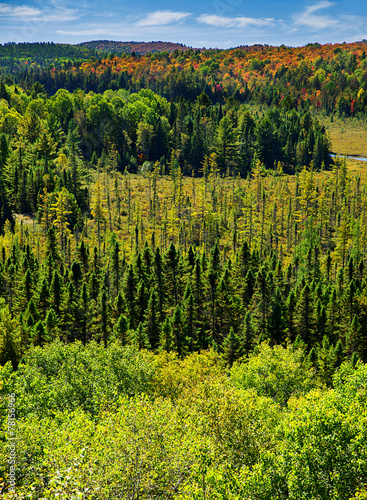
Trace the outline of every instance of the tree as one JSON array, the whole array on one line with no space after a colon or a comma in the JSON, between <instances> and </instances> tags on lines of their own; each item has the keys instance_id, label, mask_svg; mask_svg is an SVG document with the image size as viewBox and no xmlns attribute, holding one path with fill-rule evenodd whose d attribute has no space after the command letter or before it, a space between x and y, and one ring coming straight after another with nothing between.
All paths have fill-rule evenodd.
<instances>
[{"instance_id":1,"label":"tree","mask_svg":"<svg viewBox=\"0 0 367 500\"><path fill-rule=\"evenodd\" d=\"M222 355L223 362L230 368L236 360L242 355L242 348L240 340L238 335L234 333L233 329L231 326L229 333L225 338L223 342L222 347L223 352Z\"/></svg>"},{"instance_id":2,"label":"tree","mask_svg":"<svg viewBox=\"0 0 367 500\"><path fill-rule=\"evenodd\" d=\"M98 177L92 199L92 208L91 212L94 219L97 223L97 229L98 249L98 253L100 256L101 236L101 228L106 221L106 216L105 201L102 197L102 192L101 185L99 177Z\"/></svg>"},{"instance_id":3,"label":"tree","mask_svg":"<svg viewBox=\"0 0 367 500\"><path fill-rule=\"evenodd\" d=\"M236 137L236 133L230 120L226 115L220 121L216 131L215 140L215 153L216 151L218 165L220 172L225 172L232 169L234 165L235 153Z\"/></svg>"},{"instance_id":4,"label":"tree","mask_svg":"<svg viewBox=\"0 0 367 500\"><path fill-rule=\"evenodd\" d=\"M296 309L297 325L297 330L303 341L307 345L311 345L312 340L313 324L313 312L311 292L309 285L306 283L300 293L299 299L297 303Z\"/></svg>"},{"instance_id":5,"label":"tree","mask_svg":"<svg viewBox=\"0 0 367 500\"><path fill-rule=\"evenodd\" d=\"M63 187L59 192L57 196L56 201L52 206L54 217L53 224L60 239L61 251L64 253L66 249L66 245L65 241L69 237L70 233L69 224L70 226L69 217L72 213L70 209L69 193L66 188Z\"/></svg>"},{"instance_id":6,"label":"tree","mask_svg":"<svg viewBox=\"0 0 367 500\"><path fill-rule=\"evenodd\" d=\"M11 318L10 310L4 303L3 299L0 299L0 366L9 361L11 362L14 370L16 370L21 357L21 339L19 333L19 325L18 320Z\"/></svg>"},{"instance_id":7,"label":"tree","mask_svg":"<svg viewBox=\"0 0 367 500\"><path fill-rule=\"evenodd\" d=\"M270 397L276 402L284 406L292 395L298 395L306 393L316 385L313 376L314 371L304 361L304 352L300 349L295 349L291 346L285 348L279 345L271 347L264 342L259 346L257 351L250 355L247 360L236 362L233 366L230 373L231 380L234 385L245 389L254 388L259 395L264 395Z\"/></svg>"},{"instance_id":8,"label":"tree","mask_svg":"<svg viewBox=\"0 0 367 500\"><path fill-rule=\"evenodd\" d=\"M146 334L148 338L150 346L154 351L158 347L159 341L159 320L158 301L156 291L153 289L150 295L147 309L146 320Z\"/></svg>"},{"instance_id":9,"label":"tree","mask_svg":"<svg viewBox=\"0 0 367 500\"><path fill-rule=\"evenodd\" d=\"M174 349L174 336L171 321L167 317L162 324L161 328L160 339L160 350L163 351L172 352Z\"/></svg>"},{"instance_id":10,"label":"tree","mask_svg":"<svg viewBox=\"0 0 367 500\"><path fill-rule=\"evenodd\" d=\"M178 302L178 270L179 256L175 246L172 242L164 257L165 273L165 282L167 294L168 297L172 297L174 300L174 305L177 306Z\"/></svg>"},{"instance_id":11,"label":"tree","mask_svg":"<svg viewBox=\"0 0 367 500\"><path fill-rule=\"evenodd\" d=\"M127 333L129 329L129 322L126 316L122 314L121 314L115 324L113 330L116 337L120 340L121 344L121 345L125 346L128 342L128 338Z\"/></svg>"}]
</instances>

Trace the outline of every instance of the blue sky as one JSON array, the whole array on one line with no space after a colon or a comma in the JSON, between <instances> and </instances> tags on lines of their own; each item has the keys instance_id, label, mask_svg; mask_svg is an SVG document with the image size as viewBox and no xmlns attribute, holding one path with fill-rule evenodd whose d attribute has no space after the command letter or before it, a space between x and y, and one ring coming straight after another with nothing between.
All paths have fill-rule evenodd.
<instances>
[{"instance_id":1,"label":"blue sky","mask_svg":"<svg viewBox=\"0 0 367 500\"><path fill-rule=\"evenodd\" d=\"M153 3L145 0L81 0L77 1L47 0L18 0L12 1L0 0L0 43L12 41L21 42L49 41L71 43L102 39L126 41L166 41L177 42L194 47L208 47L228 48L244 44L251 45L257 43L276 45L284 44L294 46L299 46L311 42L327 43L348 42L367 39L367 1L358 0L353 2L324 0L294 2L290 0L273 1L225 0L197 1L189 0L172 3L165 0L157 0Z\"/></svg>"}]
</instances>

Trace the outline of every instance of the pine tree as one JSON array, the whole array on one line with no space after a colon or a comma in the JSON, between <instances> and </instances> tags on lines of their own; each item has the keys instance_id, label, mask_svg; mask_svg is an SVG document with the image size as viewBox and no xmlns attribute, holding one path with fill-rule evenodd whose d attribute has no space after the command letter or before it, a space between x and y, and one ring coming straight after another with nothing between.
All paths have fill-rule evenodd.
<instances>
[{"instance_id":1,"label":"pine tree","mask_svg":"<svg viewBox=\"0 0 367 500\"><path fill-rule=\"evenodd\" d=\"M45 326L48 337L49 338L53 340L57 338L58 338L60 332L58 319L56 313L53 309L49 309L45 320Z\"/></svg>"},{"instance_id":2,"label":"pine tree","mask_svg":"<svg viewBox=\"0 0 367 500\"><path fill-rule=\"evenodd\" d=\"M183 326L185 338L187 343L189 352L193 352L197 347L197 341L195 324L194 317L195 313L194 300L190 284L189 282L185 291L183 305Z\"/></svg>"},{"instance_id":3,"label":"pine tree","mask_svg":"<svg viewBox=\"0 0 367 500\"><path fill-rule=\"evenodd\" d=\"M230 328L229 334L226 337L223 342L222 349L223 350L222 354L222 358L225 365L231 367L236 360L242 355L242 348L240 340L237 334L235 334L233 328Z\"/></svg>"},{"instance_id":4,"label":"pine tree","mask_svg":"<svg viewBox=\"0 0 367 500\"><path fill-rule=\"evenodd\" d=\"M33 345L43 347L46 342L47 342L48 338L46 330L43 322L40 319L35 325L33 331L34 329Z\"/></svg>"},{"instance_id":5,"label":"pine tree","mask_svg":"<svg viewBox=\"0 0 367 500\"><path fill-rule=\"evenodd\" d=\"M120 340L122 346L125 346L128 342L128 335L127 335L129 328L129 323L127 317L123 314L121 314L115 324L113 330L116 337L116 338Z\"/></svg>"},{"instance_id":6,"label":"pine tree","mask_svg":"<svg viewBox=\"0 0 367 500\"><path fill-rule=\"evenodd\" d=\"M266 336L267 329L267 325L269 313L270 295L270 282L269 275L263 266L259 271L256 277L256 282L254 294L252 300L254 304L255 308L255 313L254 317L256 328L255 326L255 331L258 337L261 341L265 340Z\"/></svg>"},{"instance_id":7,"label":"pine tree","mask_svg":"<svg viewBox=\"0 0 367 500\"><path fill-rule=\"evenodd\" d=\"M177 306L178 302L178 270L179 256L175 246L172 242L165 255L164 259L165 273L165 281L167 297L169 299L171 296L174 300L174 305Z\"/></svg>"},{"instance_id":8,"label":"pine tree","mask_svg":"<svg viewBox=\"0 0 367 500\"><path fill-rule=\"evenodd\" d=\"M138 323L146 321L145 320L146 313L147 311L148 301L149 299L145 284L141 279L137 287L136 300L136 304L135 302L136 307L137 319Z\"/></svg>"},{"instance_id":9,"label":"pine tree","mask_svg":"<svg viewBox=\"0 0 367 500\"><path fill-rule=\"evenodd\" d=\"M60 259L57 247L55 227L51 226L48 230L47 234L46 253L52 260L54 262L59 260Z\"/></svg>"},{"instance_id":10,"label":"pine tree","mask_svg":"<svg viewBox=\"0 0 367 500\"><path fill-rule=\"evenodd\" d=\"M2 299L0 299L0 365L4 366L9 361L11 362L14 370L16 370L21 357L21 343L19 323L16 319L12 319L9 308L4 303Z\"/></svg>"},{"instance_id":11,"label":"pine tree","mask_svg":"<svg viewBox=\"0 0 367 500\"><path fill-rule=\"evenodd\" d=\"M130 263L126 276L124 286L124 294L128 312L129 323L131 329L135 329L137 319L136 312L135 298L136 290L136 282L134 274L132 265Z\"/></svg>"},{"instance_id":12,"label":"pine tree","mask_svg":"<svg viewBox=\"0 0 367 500\"><path fill-rule=\"evenodd\" d=\"M83 282L81 289L80 296L81 310L81 314L82 336L82 341L84 346L86 345L87 329L88 314L89 308L88 299L88 295L86 282Z\"/></svg>"},{"instance_id":13,"label":"pine tree","mask_svg":"<svg viewBox=\"0 0 367 500\"><path fill-rule=\"evenodd\" d=\"M217 341L217 330L216 317L217 295L217 284L220 267L220 252L218 243L216 242L211 251L208 272L208 279L210 288L211 310L211 326L213 338Z\"/></svg>"},{"instance_id":14,"label":"pine tree","mask_svg":"<svg viewBox=\"0 0 367 500\"><path fill-rule=\"evenodd\" d=\"M69 217L73 212L69 209L70 205L69 194L67 190L63 187L61 191L57 195L56 202L52 205L52 209L54 213L54 219L53 224L60 239L60 244L62 252L64 253L66 249L65 240L69 237L70 233L69 225L70 225L68 216Z\"/></svg>"},{"instance_id":15,"label":"pine tree","mask_svg":"<svg viewBox=\"0 0 367 500\"><path fill-rule=\"evenodd\" d=\"M328 337L325 335L322 340L322 344L318 350L318 364L319 376L324 383L328 386L330 386L332 382L332 377L335 370L337 361L336 356L336 351L334 346L330 344Z\"/></svg>"},{"instance_id":16,"label":"pine tree","mask_svg":"<svg viewBox=\"0 0 367 500\"><path fill-rule=\"evenodd\" d=\"M267 327L268 334L273 343L277 344L281 344L283 342L284 338L285 323L284 318L284 305L282 295L279 287L277 287L272 301L272 305Z\"/></svg>"},{"instance_id":17,"label":"pine tree","mask_svg":"<svg viewBox=\"0 0 367 500\"><path fill-rule=\"evenodd\" d=\"M150 295L147 309L146 322L146 334L148 338L150 346L153 350L157 349L159 342L159 332L160 334L159 325L159 320L158 301L157 294L153 288Z\"/></svg>"},{"instance_id":18,"label":"pine tree","mask_svg":"<svg viewBox=\"0 0 367 500\"><path fill-rule=\"evenodd\" d=\"M183 356L186 352L186 341L183 322L182 311L180 305L177 305L174 311L171 324L172 324L173 335L174 343L174 348L179 356Z\"/></svg>"},{"instance_id":19,"label":"pine tree","mask_svg":"<svg viewBox=\"0 0 367 500\"><path fill-rule=\"evenodd\" d=\"M149 339L148 339L143 323L139 323L138 328L134 331L133 342L135 345L139 350L144 349L150 349Z\"/></svg>"},{"instance_id":20,"label":"pine tree","mask_svg":"<svg viewBox=\"0 0 367 500\"><path fill-rule=\"evenodd\" d=\"M296 309L297 325L297 330L301 338L305 343L306 345L310 345L312 341L313 323L313 315L312 300L310 288L307 282L301 291L299 299L297 303Z\"/></svg>"},{"instance_id":21,"label":"pine tree","mask_svg":"<svg viewBox=\"0 0 367 500\"><path fill-rule=\"evenodd\" d=\"M247 311L244 318L239 338L240 338L241 348L241 352L248 355L253 349L254 345L254 334L252 324L252 319L250 311Z\"/></svg>"},{"instance_id":22,"label":"pine tree","mask_svg":"<svg viewBox=\"0 0 367 500\"><path fill-rule=\"evenodd\" d=\"M174 349L174 336L171 321L167 317L163 322L162 324L160 336L160 350L163 351L172 352Z\"/></svg>"},{"instance_id":23,"label":"pine tree","mask_svg":"<svg viewBox=\"0 0 367 500\"><path fill-rule=\"evenodd\" d=\"M102 331L104 346L106 349L107 347L107 295L105 291L103 289L100 300L101 304L101 313Z\"/></svg>"},{"instance_id":24,"label":"pine tree","mask_svg":"<svg viewBox=\"0 0 367 500\"><path fill-rule=\"evenodd\" d=\"M62 298L62 292L61 279L59 274L57 270L54 271L52 282L51 285L51 291L52 303L55 309L56 314L60 317L60 309Z\"/></svg>"}]
</instances>

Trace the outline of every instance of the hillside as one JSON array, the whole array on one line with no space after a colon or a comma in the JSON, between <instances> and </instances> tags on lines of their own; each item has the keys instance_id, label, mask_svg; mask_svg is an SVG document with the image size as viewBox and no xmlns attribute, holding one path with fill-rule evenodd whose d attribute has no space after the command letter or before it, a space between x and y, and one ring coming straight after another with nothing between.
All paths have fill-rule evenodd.
<instances>
[{"instance_id":1,"label":"hillside","mask_svg":"<svg viewBox=\"0 0 367 500\"><path fill-rule=\"evenodd\" d=\"M97 51L106 53L106 52L118 54L119 53L125 53L129 54L134 52L135 54L144 55L148 53L166 52L171 53L177 50L182 51L186 51L190 49L182 44L177 43L157 41L147 42L136 42L132 41L128 42L104 40L95 40L97 41L84 42L76 45L84 48L93 49Z\"/></svg>"},{"instance_id":2,"label":"hillside","mask_svg":"<svg viewBox=\"0 0 367 500\"><path fill-rule=\"evenodd\" d=\"M274 106L286 109L301 109L321 111L329 115L336 113L341 116L355 116L366 111L367 101L364 97L367 85L366 42L330 45L310 44L304 47L275 47L259 45L227 50L208 50L203 52L180 46L179 50L148 53L144 55L104 53L88 46L78 46L75 57L67 57L60 47L60 57L42 59L41 53L51 50L49 46L39 47L31 60L22 56L23 47L7 46L1 48L0 71L30 89L35 82L41 83L50 94L55 94L60 87L72 91L79 88L87 91L102 92L109 89L124 89L133 92L148 88L170 100L184 98L193 101L204 91L213 102L225 103L230 98L240 102L270 107ZM95 51L95 57L87 59L88 51ZM159 48L146 44L147 50Z\"/></svg>"}]
</instances>

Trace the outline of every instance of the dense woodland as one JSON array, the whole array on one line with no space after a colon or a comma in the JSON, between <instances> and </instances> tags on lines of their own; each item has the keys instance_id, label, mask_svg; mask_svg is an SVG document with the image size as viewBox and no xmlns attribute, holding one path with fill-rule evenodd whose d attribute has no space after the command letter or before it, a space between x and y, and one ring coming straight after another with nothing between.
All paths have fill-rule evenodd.
<instances>
[{"instance_id":1,"label":"dense woodland","mask_svg":"<svg viewBox=\"0 0 367 500\"><path fill-rule=\"evenodd\" d=\"M109 90L125 89L132 93L147 88L173 102L182 98L193 102L204 91L214 104L232 98L241 103L253 103L290 109L310 109L349 116L366 112L366 75L367 69L366 42L321 45L317 43L295 48L283 46L275 47L264 45L247 46L226 50L203 50L181 47L174 50L172 44L161 44L161 52L155 52L156 47L148 44L135 48L143 54L131 50L132 44L128 44L130 50L121 55L119 44L110 44L106 42L93 42L76 46L56 44L7 44L0 47L0 71L16 83L21 83L23 88L31 89L36 82L40 82L51 95L61 88L73 91L79 88L87 92L92 91L100 93ZM112 48L113 52L105 53Z\"/></svg>"},{"instance_id":2,"label":"dense woodland","mask_svg":"<svg viewBox=\"0 0 367 500\"><path fill-rule=\"evenodd\" d=\"M97 42L89 47L46 44L0 46L2 76L0 91L0 490L9 500L6 431L7 394L15 393L17 404L17 498L148 499L362 499L367 497L366 418L365 396L367 349L367 194L363 167L352 173L346 159L329 156L334 148L319 117L336 112L347 121L350 114L365 120L366 62L363 43L294 48L257 46L223 51L183 51L99 56ZM25 71L22 56L27 52L33 63ZM53 60L52 66L42 63L42 50Z\"/></svg>"}]
</instances>

